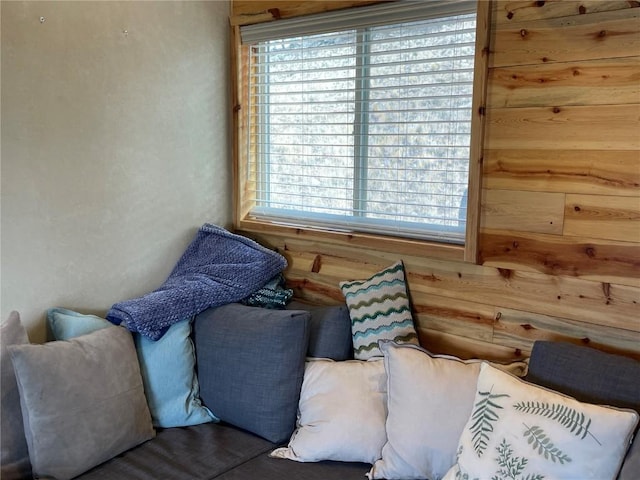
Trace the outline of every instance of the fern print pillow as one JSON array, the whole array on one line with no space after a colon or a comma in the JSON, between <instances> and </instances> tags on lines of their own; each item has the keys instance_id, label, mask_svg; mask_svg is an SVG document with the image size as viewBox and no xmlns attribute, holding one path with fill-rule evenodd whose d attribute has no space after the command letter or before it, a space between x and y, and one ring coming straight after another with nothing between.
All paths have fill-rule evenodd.
<instances>
[{"instance_id":1,"label":"fern print pillow","mask_svg":"<svg viewBox=\"0 0 640 480\"><path fill-rule=\"evenodd\" d=\"M445 475L444 480L548 480L555 479L598 480L615 479L630 442L638 417L636 411L587 404L555 392L524 382L483 362L478 380L473 409L459 441L456 465Z\"/></svg>"}]
</instances>

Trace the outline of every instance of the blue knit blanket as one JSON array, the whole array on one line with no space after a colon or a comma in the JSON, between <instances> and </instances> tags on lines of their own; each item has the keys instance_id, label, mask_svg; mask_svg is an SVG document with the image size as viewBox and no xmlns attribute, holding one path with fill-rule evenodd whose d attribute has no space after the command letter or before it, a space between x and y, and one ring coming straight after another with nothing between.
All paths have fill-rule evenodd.
<instances>
[{"instance_id":1,"label":"blue knit blanket","mask_svg":"<svg viewBox=\"0 0 640 480\"><path fill-rule=\"evenodd\" d=\"M261 288L271 279L282 271L287 265L286 259L276 252L270 250L245 237L233 234L222 228L210 224L206 224L201 227L165 282L160 288L141 297L124 301L113 305L107 315L107 319L115 324L121 324L133 332L137 332L153 340L159 339L173 323L197 314L208 308L239 301Z\"/></svg>"}]
</instances>

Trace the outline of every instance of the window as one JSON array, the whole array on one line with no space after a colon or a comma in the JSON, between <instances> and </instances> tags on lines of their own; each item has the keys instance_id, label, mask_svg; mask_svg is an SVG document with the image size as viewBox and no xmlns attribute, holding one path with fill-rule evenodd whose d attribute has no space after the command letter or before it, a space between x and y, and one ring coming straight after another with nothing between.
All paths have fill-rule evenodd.
<instances>
[{"instance_id":1,"label":"window","mask_svg":"<svg viewBox=\"0 0 640 480\"><path fill-rule=\"evenodd\" d=\"M317 17L242 28L243 42L249 44L248 89L248 132L246 136L247 184L252 185L250 217L293 225L376 233L462 244L465 239L467 189L469 172L476 22L475 2L398 2L394 4Z\"/></svg>"}]
</instances>

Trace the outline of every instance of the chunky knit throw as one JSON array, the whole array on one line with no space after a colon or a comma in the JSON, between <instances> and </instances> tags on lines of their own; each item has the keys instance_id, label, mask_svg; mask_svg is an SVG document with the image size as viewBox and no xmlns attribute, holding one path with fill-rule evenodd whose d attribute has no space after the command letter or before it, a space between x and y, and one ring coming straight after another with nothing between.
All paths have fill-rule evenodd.
<instances>
[{"instance_id":1,"label":"chunky knit throw","mask_svg":"<svg viewBox=\"0 0 640 480\"><path fill-rule=\"evenodd\" d=\"M200 228L191 244L187 248L164 284L157 289L141 297L124 301L113 305L107 315L107 319L115 324L121 324L132 332L137 332L153 340L159 339L172 324L197 314L208 308L238 301L257 291L287 266L286 259L276 252L268 249L245 237L233 234L220 227L209 224L205 224Z\"/></svg>"}]
</instances>

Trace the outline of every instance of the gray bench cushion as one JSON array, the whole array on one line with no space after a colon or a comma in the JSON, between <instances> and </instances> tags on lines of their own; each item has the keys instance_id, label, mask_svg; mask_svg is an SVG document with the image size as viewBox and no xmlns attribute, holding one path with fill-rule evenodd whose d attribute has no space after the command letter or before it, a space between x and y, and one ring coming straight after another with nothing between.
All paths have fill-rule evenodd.
<instances>
[{"instance_id":1,"label":"gray bench cushion","mask_svg":"<svg viewBox=\"0 0 640 480\"><path fill-rule=\"evenodd\" d=\"M304 373L305 355L307 351L309 334L309 313L304 311L274 310L245 306L238 304L231 304L220 307L209 309L196 316L194 323L194 339L196 347L197 367L202 402L221 420L256 434L276 444L288 441L295 427L297 407Z\"/></svg>"},{"instance_id":2,"label":"gray bench cushion","mask_svg":"<svg viewBox=\"0 0 640 480\"><path fill-rule=\"evenodd\" d=\"M290 460L270 458L266 452L222 475L217 480L334 480L362 480L366 478L366 474L372 466L364 463L334 462L301 463Z\"/></svg>"},{"instance_id":3,"label":"gray bench cushion","mask_svg":"<svg viewBox=\"0 0 640 480\"><path fill-rule=\"evenodd\" d=\"M640 362L623 356L610 354L591 348L563 342L536 341L533 348L526 380L564 393L584 402L634 409L640 413Z\"/></svg>"},{"instance_id":4,"label":"gray bench cushion","mask_svg":"<svg viewBox=\"0 0 640 480\"><path fill-rule=\"evenodd\" d=\"M214 478L228 470L244 463L258 455L271 451L275 447L271 443L254 435L224 424L213 424L209 423L190 427L180 427L158 430L156 438L122 454L76 478L83 480L114 480L118 479L137 480L156 480L160 479L183 480L208 480Z\"/></svg>"},{"instance_id":5,"label":"gray bench cushion","mask_svg":"<svg viewBox=\"0 0 640 480\"><path fill-rule=\"evenodd\" d=\"M338 361L353 359L353 349L351 323L348 307L344 304L329 306L314 306L297 301L293 301L287 306L287 310L306 310L310 312L310 332L307 356L319 358L328 358Z\"/></svg>"}]
</instances>

